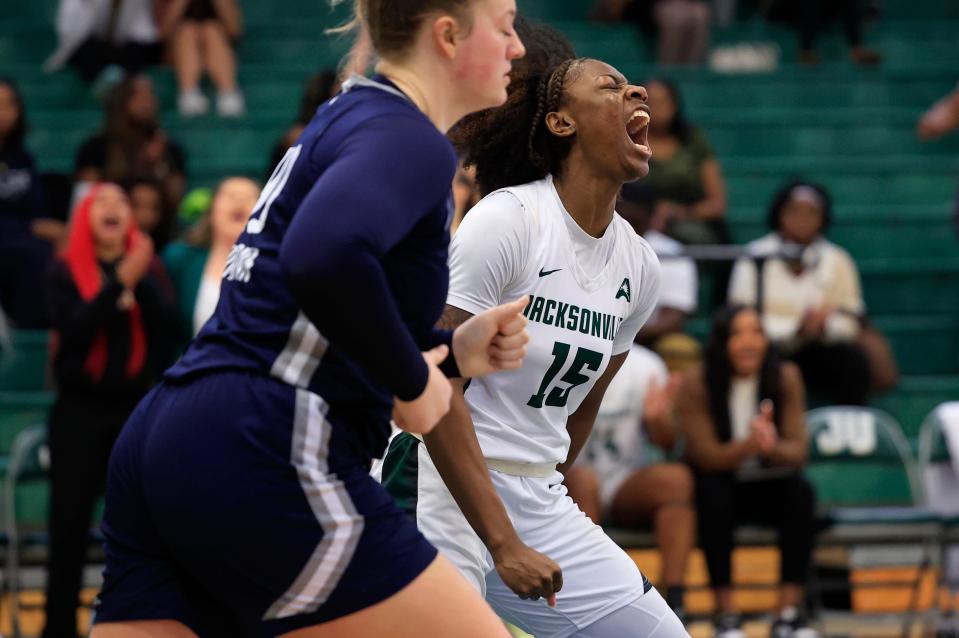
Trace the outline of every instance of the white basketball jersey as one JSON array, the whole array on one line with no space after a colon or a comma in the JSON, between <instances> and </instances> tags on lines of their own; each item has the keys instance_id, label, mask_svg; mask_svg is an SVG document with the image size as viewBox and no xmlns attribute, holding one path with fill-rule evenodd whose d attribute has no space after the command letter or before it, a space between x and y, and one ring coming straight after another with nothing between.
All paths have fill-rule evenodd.
<instances>
[{"instance_id":1,"label":"white basketball jersey","mask_svg":"<svg viewBox=\"0 0 959 638\"><path fill-rule=\"evenodd\" d=\"M465 395L484 457L530 463L560 463L566 460L570 441L566 428L568 416L576 411L614 355L627 351L637 331L651 314L659 297L659 262L649 245L617 214L601 238L591 237L578 227L564 207L549 176L543 180L498 191L484 198L465 218L451 244L449 304L475 314L524 295L532 297L526 311L530 340L527 356L521 368L471 380Z\"/></svg>"}]
</instances>

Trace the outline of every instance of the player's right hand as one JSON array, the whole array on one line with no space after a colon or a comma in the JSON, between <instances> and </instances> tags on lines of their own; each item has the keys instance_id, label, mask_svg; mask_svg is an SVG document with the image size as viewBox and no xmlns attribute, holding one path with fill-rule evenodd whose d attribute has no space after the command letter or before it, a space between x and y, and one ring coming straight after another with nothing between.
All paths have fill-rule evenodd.
<instances>
[{"instance_id":1,"label":"player's right hand","mask_svg":"<svg viewBox=\"0 0 959 638\"><path fill-rule=\"evenodd\" d=\"M427 434L449 410L452 396L452 386L438 366L449 354L449 347L442 345L422 353L429 370L427 385L419 397L408 402L394 398L393 419L398 428L414 434Z\"/></svg>"},{"instance_id":2,"label":"player's right hand","mask_svg":"<svg viewBox=\"0 0 959 638\"><path fill-rule=\"evenodd\" d=\"M550 606L556 606L556 593L560 591L563 584L562 573L558 564L547 556L525 545L517 538L491 551L496 570L503 582L522 599L533 599L545 598Z\"/></svg>"}]
</instances>

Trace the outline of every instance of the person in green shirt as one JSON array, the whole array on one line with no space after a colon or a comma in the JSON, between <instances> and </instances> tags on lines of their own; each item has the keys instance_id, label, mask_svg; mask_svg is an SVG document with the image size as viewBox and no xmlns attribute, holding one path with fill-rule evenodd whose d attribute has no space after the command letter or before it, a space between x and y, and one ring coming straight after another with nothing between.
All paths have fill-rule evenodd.
<instances>
[{"instance_id":1,"label":"person in green shirt","mask_svg":"<svg viewBox=\"0 0 959 638\"><path fill-rule=\"evenodd\" d=\"M654 154L644 186L651 190L656 201L652 226L687 244L720 244L731 243L724 219L727 205L726 188L719 163L703 132L688 123L684 116L680 95L676 86L668 80L658 79L646 83L652 116L649 128L649 142Z\"/></svg>"}]
</instances>

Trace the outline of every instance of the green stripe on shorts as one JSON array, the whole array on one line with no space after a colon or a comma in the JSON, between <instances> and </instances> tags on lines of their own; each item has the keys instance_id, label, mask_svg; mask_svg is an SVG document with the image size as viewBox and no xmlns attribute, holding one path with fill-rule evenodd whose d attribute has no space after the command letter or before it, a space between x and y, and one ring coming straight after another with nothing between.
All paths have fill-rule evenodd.
<instances>
[{"instance_id":1,"label":"green stripe on shorts","mask_svg":"<svg viewBox=\"0 0 959 638\"><path fill-rule=\"evenodd\" d=\"M418 447L421 442L411 434L403 432L398 435L391 441L384 460L382 475L382 484L387 491L394 499L398 506L415 520L416 516L418 479Z\"/></svg>"}]
</instances>

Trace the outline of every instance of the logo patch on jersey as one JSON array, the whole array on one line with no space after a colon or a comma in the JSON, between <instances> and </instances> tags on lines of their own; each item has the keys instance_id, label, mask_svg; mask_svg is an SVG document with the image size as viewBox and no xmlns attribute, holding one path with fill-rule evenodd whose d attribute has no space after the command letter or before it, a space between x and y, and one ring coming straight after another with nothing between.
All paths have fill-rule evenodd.
<instances>
[{"instance_id":1,"label":"logo patch on jersey","mask_svg":"<svg viewBox=\"0 0 959 638\"><path fill-rule=\"evenodd\" d=\"M238 281L244 283L249 282L252 270L256 260L259 255L259 249L247 246L241 243L234 245L229 254L222 278L228 281Z\"/></svg>"},{"instance_id":2,"label":"logo patch on jersey","mask_svg":"<svg viewBox=\"0 0 959 638\"><path fill-rule=\"evenodd\" d=\"M546 271L541 266L541 268L538 274L540 278L544 277L559 271L563 269L559 268L561 269L555 269Z\"/></svg>"},{"instance_id":3,"label":"logo patch on jersey","mask_svg":"<svg viewBox=\"0 0 959 638\"><path fill-rule=\"evenodd\" d=\"M623 279L618 291L614 299L625 298L627 302L631 302L631 287L629 277Z\"/></svg>"}]
</instances>

